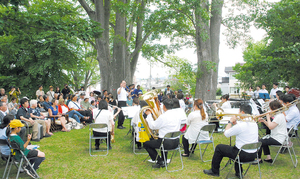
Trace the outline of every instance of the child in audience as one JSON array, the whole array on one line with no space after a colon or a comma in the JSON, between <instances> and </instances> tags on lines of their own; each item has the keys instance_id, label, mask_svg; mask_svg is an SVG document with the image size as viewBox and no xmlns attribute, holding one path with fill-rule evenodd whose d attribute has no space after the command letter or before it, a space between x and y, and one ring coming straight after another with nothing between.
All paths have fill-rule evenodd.
<instances>
[{"instance_id":1,"label":"child in audience","mask_svg":"<svg viewBox=\"0 0 300 179\"><path fill-rule=\"evenodd\" d=\"M31 134L28 134L27 141L24 143L22 139L16 134L19 133L21 129L21 127L24 127L24 123L23 125L20 120L15 119L11 121L9 125L11 129L11 133L9 139L10 137L10 142L15 142L17 143L24 154L30 161L31 164L35 164L33 166L34 170L36 170L38 169L40 164L45 160L45 154L42 152L36 149L37 150L31 150L27 149L27 147L31 139ZM35 174L29 166L28 166L23 169L27 172L27 174L30 176L34 178L36 178ZM14 151L16 152L15 156L17 160L21 160L22 156L22 154L18 151ZM34 157L38 157L33 159L29 159Z\"/></svg>"}]
</instances>

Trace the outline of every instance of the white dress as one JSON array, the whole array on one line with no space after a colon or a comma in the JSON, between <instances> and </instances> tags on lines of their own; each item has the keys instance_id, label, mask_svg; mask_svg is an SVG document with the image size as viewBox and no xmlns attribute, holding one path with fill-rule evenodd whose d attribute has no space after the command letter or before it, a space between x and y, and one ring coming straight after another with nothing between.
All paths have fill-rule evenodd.
<instances>
[{"instance_id":1,"label":"white dress","mask_svg":"<svg viewBox=\"0 0 300 179\"><path fill-rule=\"evenodd\" d=\"M202 117L199 110L198 110L191 112L188 117L187 122L186 124L189 125L189 126L186 133L185 133L184 137L188 140L189 144L191 144L195 143L197 137L200 130L203 126L208 124L207 120L202 120ZM203 140L209 140L209 133L207 132L201 132L200 138L198 139Z\"/></svg>"}]
</instances>

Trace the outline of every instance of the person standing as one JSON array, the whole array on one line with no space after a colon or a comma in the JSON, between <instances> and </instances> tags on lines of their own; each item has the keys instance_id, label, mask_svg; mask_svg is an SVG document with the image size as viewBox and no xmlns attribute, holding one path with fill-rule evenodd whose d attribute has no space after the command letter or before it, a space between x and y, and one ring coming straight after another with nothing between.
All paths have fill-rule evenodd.
<instances>
[{"instance_id":1,"label":"person standing","mask_svg":"<svg viewBox=\"0 0 300 179\"><path fill-rule=\"evenodd\" d=\"M66 83L65 86L62 90L61 92L63 93L63 98L66 99L66 95L70 94L70 89Z\"/></svg>"},{"instance_id":2,"label":"person standing","mask_svg":"<svg viewBox=\"0 0 300 179\"><path fill-rule=\"evenodd\" d=\"M279 89L278 88L278 83L273 83L273 87L270 92L270 97L272 98L276 98L276 93Z\"/></svg>"},{"instance_id":3,"label":"person standing","mask_svg":"<svg viewBox=\"0 0 300 179\"><path fill-rule=\"evenodd\" d=\"M120 83L120 87L117 89L118 99L118 107L126 107L127 105L127 97L129 92L126 92L126 82L124 80ZM122 111L119 113L118 124L117 128L120 129L125 129L125 127L123 125L125 118L124 113L123 115L123 111Z\"/></svg>"},{"instance_id":4,"label":"person standing","mask_svg":"<svg viewBox=\"0 0 300 179\"><path fill-rule=\"evenodd\" d=\"M37 100L39 96L42 95L42 96L45 95L44 90L43 92L43 87L44 86L40 85L38 90L36 92L36 98Z\"/></svg>"},{"instance_id":5,"label":"person standing","mask_svg":"<svg viewBox=\"0 0 300 179\"><path fill-rule=\"evenodd\" d=\"M16 103L20 102L19 101L18 98L21 93L19 88L17 88L17 91L14 85L13 87L12 85L11 90L9 93L11 102L14 96L15 99L16 97Z\"/></svg>"},{"instance_id":6,"label":"person standing","mask_svg":"<svg viewBox=\"0 0 300 179\"><path fill-rule=\"evenodd\" d=\"M49 101L53 101L51 100L55 98L54 97L55 92L53 90L53 86L50 86L49 89L50 90L46 93L49 97Z\"/></svg>"}]
</instances>

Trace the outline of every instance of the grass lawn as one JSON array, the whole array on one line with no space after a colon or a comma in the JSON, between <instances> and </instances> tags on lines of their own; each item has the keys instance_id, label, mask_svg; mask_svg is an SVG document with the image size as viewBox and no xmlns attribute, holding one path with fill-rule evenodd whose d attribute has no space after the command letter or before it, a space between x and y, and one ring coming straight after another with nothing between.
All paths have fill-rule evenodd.
<instances>
[{"instance_id":1,"label":"grass lawn","mask_svg":"<svg viewBox=\"0 0 300 179\"><path fill-rule=\"evenodd\" d=\"M112 150L110 150L108 156L101 156L93 157L89 156L88 147L88 127L80 130L73 130L67 133L61 132L56 132L53 137L43 139L39 143L32 143L40 145L40 150L46 153L46 159L37 171L41 178L116 178L214 178L203 174L203 169L210 169L210 162L203 163L200 158L198 149L194 155L189 158L183 158L184 168L182 171L168 173L165 168L157 169L152 169L152 163L142 161L148 156L144 154L135 155L132 150L131 140L132 138L131 134L127 135L130 120L126 120L124 125L128 128L121 130L117 128L115 137L116 143L112 144ZM262 178L299 178L300 174L300 170L293 167L288 153L284 154L280 154L272 167L268 162L261 165ZM229 139L225 137L222 133L214 133L215 145L222 143L229 144ZM257 166L251 166L245 178L259 178L259 175ZM179 156L176 155L170 166L170 170L180 167ZM205 155L205 159L211 159L213 155L212 145L209 144L208 151ZM299 144L294 138L293 140L296 154L298 154L300 149ZM220 177L224 179L229 169L228 167L220 172ZM5 164L0 158L0 175L2 176ZM16 178L16 168L13 165L10 178ZM271 147L271 156L275 157L278 148ZM220 166L223 167L227 161L227 158L224 158ZM19 178L29 178L26 174L22 173ZM234 168L229 176L234 177ZM100 144L101 149L105 144Z\"/></svg>"}]
</instances>

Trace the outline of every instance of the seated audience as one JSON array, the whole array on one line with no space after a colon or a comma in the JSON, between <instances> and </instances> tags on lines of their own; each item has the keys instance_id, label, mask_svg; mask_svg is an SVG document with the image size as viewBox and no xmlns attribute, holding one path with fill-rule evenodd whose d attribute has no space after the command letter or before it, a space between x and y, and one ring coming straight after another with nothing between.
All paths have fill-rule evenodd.
<instances>
[{"instance_id":1,"label":"seated audience","mask_svg":"<svg viewBox=\"0 0 300 179\"><path fill-rule=\"evenodd\" d=\"M81 104L81 108L85 110L89 110L92 111L92 108L90 103L89 102L89 98L87 97L86 96L82 102L81 100L80 106Z\"/></svg>"},{"instance_id":2,"label":"seated audience","mask_svg":"<svg viewBox=\"0 0 300 179\"><path fill-rule=\"evenodd\" d=\"M52 102L52 106L49 107L48 111L49 117L53 120L59 120L61 122L62 130L60 131L65 132L69 132L69 131L66 127L65 125L67 122L65 118L66 117L63 117L61 113L58 112L58 107L55 99L53 99Z\"/></svg>"},{"instance_id":3,"label":"seated audience","mask_svg":"<svg viewBox=\"0 0 300 179\"><path fill-rule=\"evenodd\" d=\"M46 111L48 111L48 110L52 104L51 103L49 100L49 96L45 95L43 95L44 103L43 101L43 106Z\"/></svg>"},{"instance_id":4,"label":"seated audience","mask_svg":"<svg viewBox=\"0 0 300 179\"><path fill-rule=\"evenodd\" d=\"M41 120L45 121L45 127L43 124L43 136L45 137L49 137L54 134L50 132L50 129L51 123L50 119L45 118L45 117L37 107L37 100L31 100L30 102L30 106L29 111L30 115L33 120Z\"/></svg>"},{"instance_id":5,"label":"seated audience","mask_svg":"<svg viewBox=\"0 0 300 179\"><path fill-rule=\"evenodd\" d=\"M71 101L70 101L68 106L70 110L75 110L77 111L84 116L89 116L89 119L84 122L88 123L92 123L93 119L93 115L91 111L90 110L86 110L82 109L77 101L77 97L76 95L72 95L71 97Z\"/></svg>"},{"instance_id":6,"label":"seated audience","mask_svg":"<svg viewBox=\"0 0 300 179\"><path fill-rule=\"evenodd\" d=\"M10 115L6 115L3 119L3 121L0 125L0 139L8 139L8 137L6 137L10 134L10 130L9 125L10 121L14 119L14 116L9 114ZM8 157L10 154L10 150L9 146L0 146L0 151L2 155L3 158L3 155Z\"/></svg>"},{"instance_id":7,"label":"seated audience","mask_svg":"<svg viewBox=\"0 0 300 179\"><path fill-rule=\"evenodd\" d=\"M17 103L17 100L14 96L13 98L12 96L11 101L8 105L9 114L12 114L14 117L16 115L19 107Z\"/></svg>"},{"instance_id":8,"label":"seated audience","mask_svg":"<svg viewBox=\"0 0 300 179\"><path fill-rule=\"evenodd\" d=\"M27 98L23 98L20 100L21 106L17 113L16 118L21 120L27 123L28 127L32 126L32 140L35 141L40 141L40 139L38 137L38 124L45 126L45 121L39 120L33 120L30 115L28 108L29 106L28 100Z\"/></svg>"}]
</instances>

